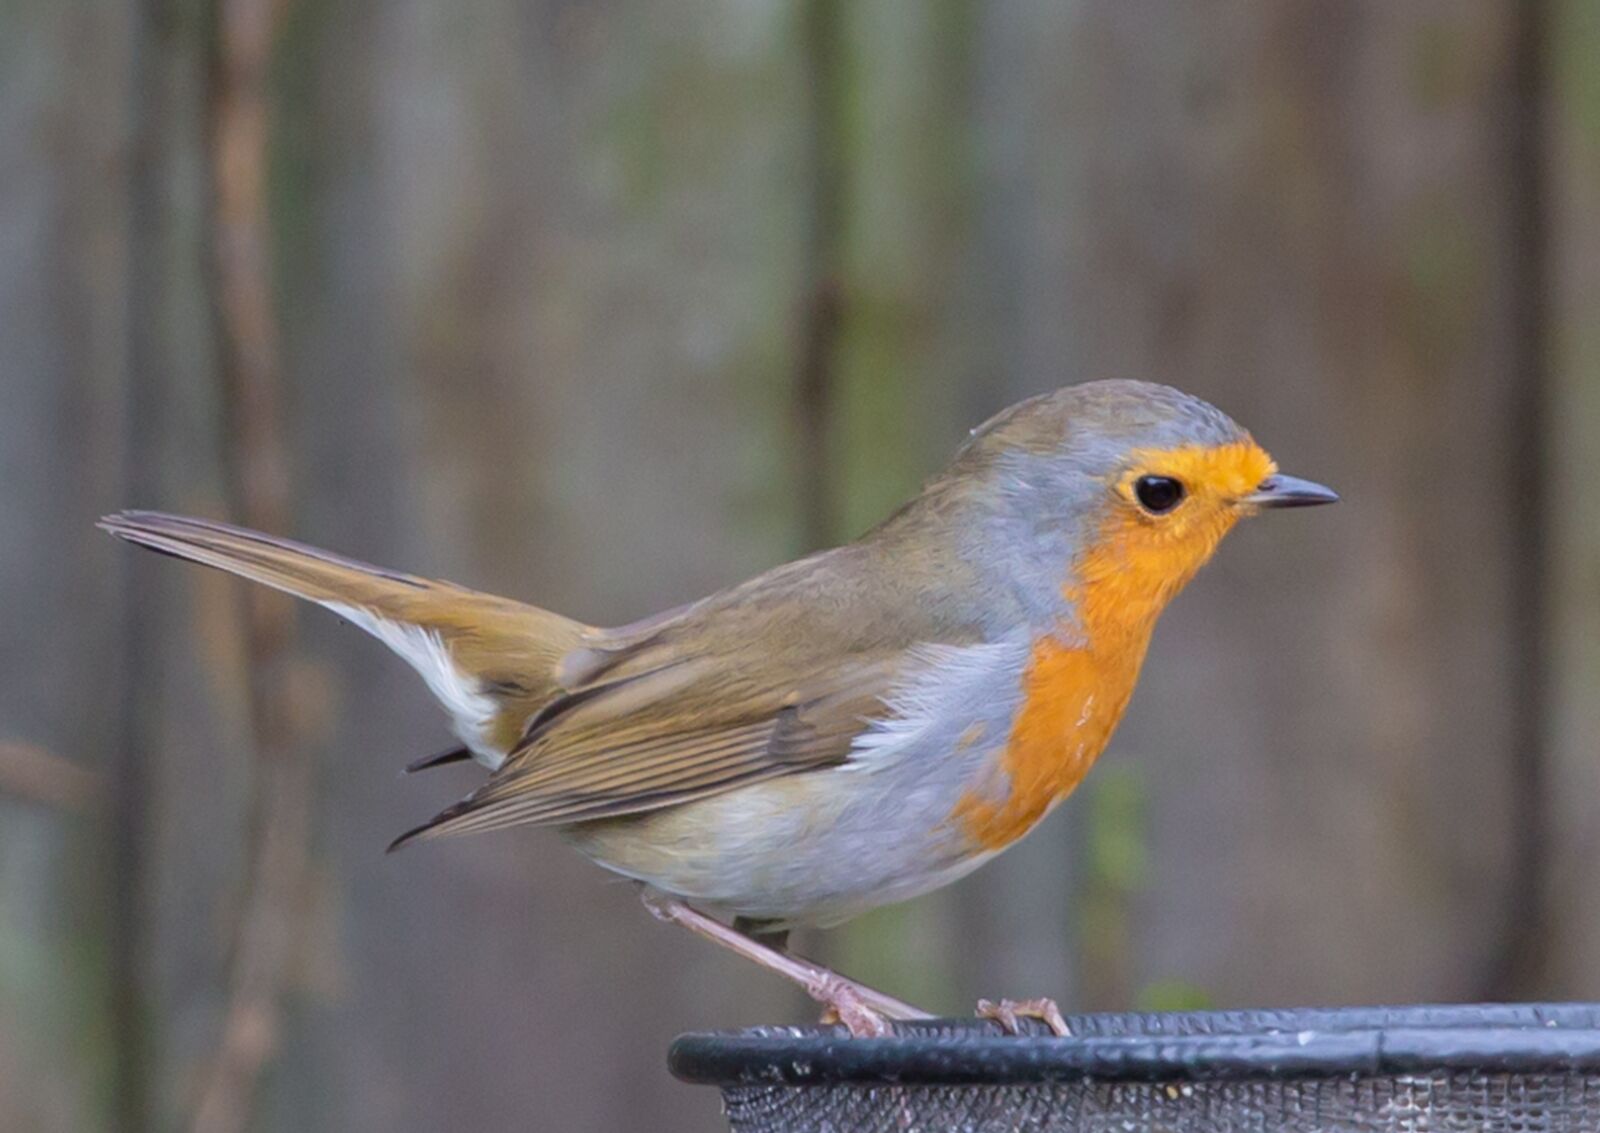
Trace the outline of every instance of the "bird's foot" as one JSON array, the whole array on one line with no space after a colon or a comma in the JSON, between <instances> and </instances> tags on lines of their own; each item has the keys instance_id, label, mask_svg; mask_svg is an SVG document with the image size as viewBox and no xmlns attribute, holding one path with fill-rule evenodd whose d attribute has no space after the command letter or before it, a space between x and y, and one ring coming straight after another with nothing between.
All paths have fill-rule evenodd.
<instances>
[{"instance_id":1,"label":"bird's foot","mask_svg":"<svg viewBox=\"0 0 1600 1133\"><path fill-rule=\"evenodd\" d=\"M1007 1034L1015 1036L1025 1034L1020 1019L1030 1018L1042 1021L1056 1037L1069 1037L1071 1033L1069 1026L1055 1002L1047 997L1022 1000L1001 999L998 1003L981 998L976 1005L976 1016L996 1021Z\"/></svg>"},{"instance_id":2,"label":"bird's foot","mask_svg":"<svg viewBox=\"0 0 1600 1133\"><path fill-rule=\"evenodd\" d=\"M893 1025L886 1015L868 1006L851 982L840 979L835 987L813 990L808 987L808 993L825 1005L820 1020L823 1024L844 1024L852 1038L876 1038L889 1037L894 1034Z\"/></svg>"}]
</instances>

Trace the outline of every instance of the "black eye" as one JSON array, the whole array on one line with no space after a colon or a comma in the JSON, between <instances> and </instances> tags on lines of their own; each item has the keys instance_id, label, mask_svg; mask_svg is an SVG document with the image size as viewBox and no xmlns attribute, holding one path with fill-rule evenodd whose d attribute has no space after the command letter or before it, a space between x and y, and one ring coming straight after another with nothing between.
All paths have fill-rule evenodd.
<instances>
[{"instance_id":1,"label":"black eye","mask_svg":"<svg viewBox=\"0 0 1600 1133\"><path fill-rule=\"evenodd\" d=\"M1136 496L1141 506L1151 513L1160 514L1172 510L1185 496L1185 486L1178 480L1168 477L1152 475L1139 477L1134 486Z\"/></svg>"}]
</instances>

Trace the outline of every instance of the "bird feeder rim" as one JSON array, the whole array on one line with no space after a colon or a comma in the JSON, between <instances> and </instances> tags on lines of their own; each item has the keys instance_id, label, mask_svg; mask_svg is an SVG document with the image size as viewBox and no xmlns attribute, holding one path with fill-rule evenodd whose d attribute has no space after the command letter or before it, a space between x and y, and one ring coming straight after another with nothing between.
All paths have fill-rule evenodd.
<instances>
[{"instance_id":1,"label":"bird feeder rim","mask_svg":"<svg viewBox=\"0 0 1600 1133\"><path fill-rule=\"evenodd\" d=\"M685 1081L723 1086L863 1084L928 1085L1002 1085L1076 1081L1201 1082L1249 1079L1399 1075L1443 1071L1600 1073L1600 1003L1527 1003L1068 1015L1071 1036L1003 1034L994 1022L975 1019L943 1019L897 1024L894 1037L855 1040L838 1026L761 1027L735 1032L690 1033L677 1038L668 1054L671 1071Z\"/></svg>"}]
</instances>

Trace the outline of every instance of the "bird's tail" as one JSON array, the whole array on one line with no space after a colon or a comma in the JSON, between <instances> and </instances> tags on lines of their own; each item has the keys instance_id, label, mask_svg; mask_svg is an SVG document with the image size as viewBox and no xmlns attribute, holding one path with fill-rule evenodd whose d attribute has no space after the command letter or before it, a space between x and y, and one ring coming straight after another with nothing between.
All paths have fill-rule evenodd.
<instances>
[{"instance_id":1,"label":"bird's tail","mask_svg":"<svg viewBox=\"0 0 1600 1133\"><path fill-rule=\"evenodd\" d=\"M126 511L102 518L100 527L132 543L229 572L322 605L371 633L411 664L450 713L458 735L478 760L496 767L519 738L527 719L559 691L555 672L560 658L577 644L590 627L539 608L443 582L395 572L281 538L209 520L145 511Z\"/></svg>"}]
</instances>

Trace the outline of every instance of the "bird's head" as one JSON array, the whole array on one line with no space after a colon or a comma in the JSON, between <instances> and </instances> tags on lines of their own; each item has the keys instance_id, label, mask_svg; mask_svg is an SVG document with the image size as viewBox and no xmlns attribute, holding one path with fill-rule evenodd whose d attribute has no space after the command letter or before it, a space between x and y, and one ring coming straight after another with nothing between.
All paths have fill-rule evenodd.
<instances>
[{"instance_id":1,"label":"bird's head","mask_svg":"<svg viewBox=\"0 0 1600 1133\"><path fill-rule=\"evenodd\" d=\"M1321 485L1280 474L1273 459L1245 430L1212 405L1169 387L1136 381L1100 381L1069 387L1015 405L976 429L950 469L953 482L970 485L987 518L984 535L968 543L969 553L1009 560L1015 580L1049 587L1091 617L1097 604L1131 624L1146 625L1207 559L1236 521L1261 510L1335 502L1337 495Z\"/></svg>"}]
</instances>

